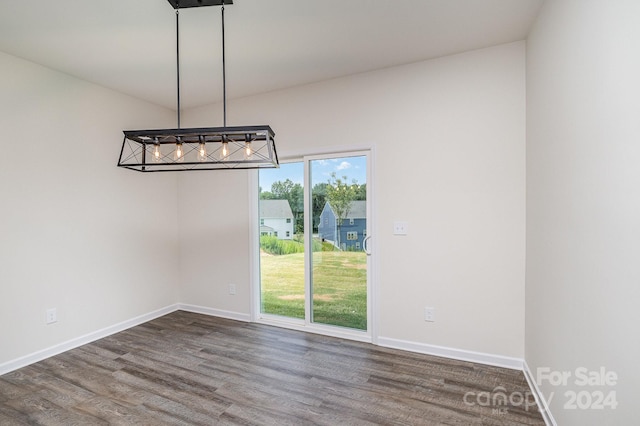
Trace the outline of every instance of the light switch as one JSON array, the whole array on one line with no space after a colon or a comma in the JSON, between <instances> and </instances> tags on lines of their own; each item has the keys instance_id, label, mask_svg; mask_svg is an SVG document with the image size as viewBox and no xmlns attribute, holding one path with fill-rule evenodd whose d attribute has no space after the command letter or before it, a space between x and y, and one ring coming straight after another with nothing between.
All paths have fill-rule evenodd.
<instances>
[{"instance_id":1,"label":"light switch","mask_svg":"<svg viewBox=\"0 0 640 426\"><path fill-rule=\"evenodd\" d=\"M393 233L395 235L407 235L408 233L408 222L404 221L396 221L394 222Z\"/></svg>"}]
</instances>

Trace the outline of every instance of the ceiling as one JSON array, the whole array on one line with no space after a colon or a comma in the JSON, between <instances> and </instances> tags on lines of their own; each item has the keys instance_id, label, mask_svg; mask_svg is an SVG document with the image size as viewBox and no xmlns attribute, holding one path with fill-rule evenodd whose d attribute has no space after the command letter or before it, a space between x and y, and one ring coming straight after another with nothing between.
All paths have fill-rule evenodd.
<instances>
[{"instance_id":1,"label":"ceiling","mask_svg":"<svg viewBox=\"0 0 640 426\"><path fill-rule=\"evenodd\" d=\"M543 0L237 0L225 8L228 98L235 98L438 57L524 39L528 33ZM176 61L175 12L167 0L60 0L18 1L5 2L0 17L0 51L28 60L174 110L176 102ZM220 6L180 10L181 66L181 105L186 108L222 101L222 84Z\"/></svg>"}]
</instances>

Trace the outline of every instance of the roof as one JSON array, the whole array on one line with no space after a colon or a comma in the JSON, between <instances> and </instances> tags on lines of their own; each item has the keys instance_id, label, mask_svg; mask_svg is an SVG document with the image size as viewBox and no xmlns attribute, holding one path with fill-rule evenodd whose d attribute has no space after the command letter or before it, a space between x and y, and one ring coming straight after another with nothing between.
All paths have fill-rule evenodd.
<instances>
[{"instance_id":1,"label":"roof","mask_svg":"<svg viewBox=\"0 0 640 426\"><path fill-rule=\"evenodd\" d=\"M260 233L262 234L264 232L274 232L275 230L274 228L267 226L263 225L261 226L260 227Z\"/></svg>"},{"instance_id":2,"label":"roof","mask_svg":"<svg viewBox=\"0 0 640 426\"><path fill-rule=\"evenodd\" d=\"M290 206L288 200L260 200L260 218L293 218L293 214Z\"/></svg>"},{"instance_id":3,"label":"roof","mask_svg":"<svg viewBox=\"0 0 640 426\"><path fill-rule=\"evenodd\" d=\"M366 219L366 201L352 201L350 207L349 212L345 219Z\"/></svg>"}]
</instances>

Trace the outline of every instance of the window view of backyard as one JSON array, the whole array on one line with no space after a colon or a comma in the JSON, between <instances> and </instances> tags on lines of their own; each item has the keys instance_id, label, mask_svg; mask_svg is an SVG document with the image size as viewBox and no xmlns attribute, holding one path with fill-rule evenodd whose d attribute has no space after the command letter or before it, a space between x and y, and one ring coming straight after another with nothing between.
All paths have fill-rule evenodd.
<instances>
[{"instance_id":1,"label":"window view of backyard","mask_svg":"<svg viewBox=\"0 0 640 426\"><path fill-rule=\"evenodd\" d=\"M311 253L305 253L304 230L304 168L302 162L282 164L280 169L260 170L260 279L262 313L305 319L305 256L310 256L312 268L310 272L311 290L311 316L313 322L363 330L367 330L367 256L363 250L366 231L366 156L333 159L310 161L310 181L312 185L309 196L312 227L311 231L312 245Z\"/></svg>"}]
</instances>

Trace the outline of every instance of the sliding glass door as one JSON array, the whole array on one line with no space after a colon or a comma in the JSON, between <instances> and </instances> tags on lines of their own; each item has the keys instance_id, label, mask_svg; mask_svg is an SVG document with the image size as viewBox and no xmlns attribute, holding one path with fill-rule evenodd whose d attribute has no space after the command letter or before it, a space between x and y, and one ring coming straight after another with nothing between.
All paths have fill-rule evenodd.
<instances>
[{"instance_id":1,"label":"sliding glass door","mask_svg":"<svg viewBox=\"0 0 640 426\"><path fill-rule=\"evenodd\" d=\"M332 326L367 332L370 315L369 279L370 257L367 253L367 244L370 234L370 210L368 192L369 152L306 157L296 162L282 164L280 169L259 170L259 220L260 232L259 277L259 317L266 320L289 321L293 324L308 326Z\"/></svg>"},{"instance_id":2,"label":"sliding glass door","mask_svg":"<svg viewBox=\"0 0 640 426\"><path fill-rule=\"evenodd\" d=\"M367 156L351 156L345 157L313 159L309 162L311 183L311 200L317 200L312 216L317 228L313 230L316 246L310 254L311 260L310 280L312 297L311 316L313 322L339 326L362 330L367 330L367 256L364 250L367 236L367 215L366 178Z\"/></svg>"},{"instance_id":3,"label":"sliding glass door","mask_svg":"<svg viewBox=\"0 0 640 426\"><path fill-rule=\"evenodd\" d=\"M305 320L305 250L304 237L305 233L304 218L304 167L302 162L280 164L280 169L267 169L259 171L260 281L260 313Z\"/></svg>"}]
</instances>

